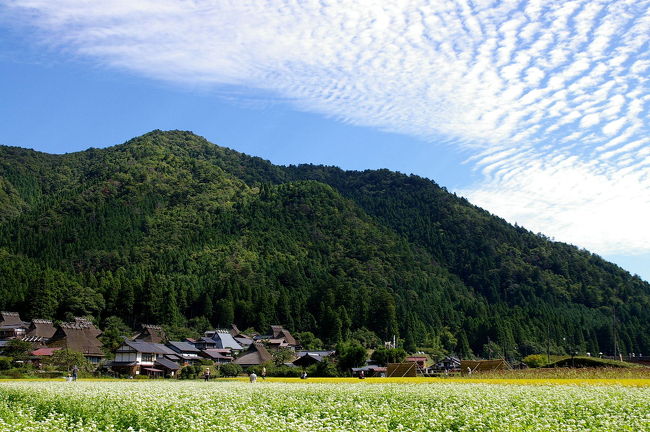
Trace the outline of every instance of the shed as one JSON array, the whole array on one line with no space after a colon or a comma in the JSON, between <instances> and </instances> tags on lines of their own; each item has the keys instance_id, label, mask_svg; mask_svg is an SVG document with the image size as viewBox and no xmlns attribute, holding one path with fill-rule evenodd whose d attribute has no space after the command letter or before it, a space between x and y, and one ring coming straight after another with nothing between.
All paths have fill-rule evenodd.
<instances>
[{"instance_id":1,"label":"shed","mask_svg":"<svg viewBox=\"0 0 650 432\"><path fill-rule=\"evenodd\" d=\"M467 373L471 373L484 371L503 370L507 370L512 369L511 365L507 361L503 359L497 359L493 360L465 360L461 361L460 369L463 374Z\"/></svg>"}]
</instances>

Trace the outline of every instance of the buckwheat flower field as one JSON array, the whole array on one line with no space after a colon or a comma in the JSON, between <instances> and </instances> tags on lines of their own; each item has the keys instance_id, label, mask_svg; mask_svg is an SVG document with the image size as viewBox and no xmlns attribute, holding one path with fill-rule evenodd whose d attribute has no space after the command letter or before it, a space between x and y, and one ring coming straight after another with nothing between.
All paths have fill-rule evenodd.
<instances>
[{"instance_id":1,"label":"buckwheat flower field","mask_svg":"<svg viewBox=\"0 0 650 432\"><path fill-rule=\"evenodd\" d=\"M436 383L408 384L359 382L355 383L212 382L124 381L120 382L0 382L0 431L161 431L453 431L650 431L650 388L629 386L549 385L486 384L482 383Z\"/></svg>"}]
</instances>

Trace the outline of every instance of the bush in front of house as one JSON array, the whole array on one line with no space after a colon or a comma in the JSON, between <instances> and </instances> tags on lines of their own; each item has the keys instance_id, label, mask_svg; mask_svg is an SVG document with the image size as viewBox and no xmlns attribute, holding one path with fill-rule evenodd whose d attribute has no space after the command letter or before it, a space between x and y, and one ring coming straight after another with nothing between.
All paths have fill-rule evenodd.
<instances>
[{"instance_id":1,"label":"bush in front of house","mask_svg":"<svg viewBox=\"0 0 650 432\"><path fill-rule=\"evenodd\" d=\"M301 368L285 366L274 367L269 370L267 368L267 376L282 377L299 377L301 373Z\"/></svg>"},{"instance_id":2,"label":"bush in front of house","mask_svg":"<svg viewBox=\"0 0 650 432\"><path fill-rule=\"evenodd\" d=\"M333 360L329 358L326 358L322 361L307 368L307 372L308 376L317 377L335 377L339 376L339 372L336 365Z\"/></svg>"},{"instance_id":3,"label":"bush in front of house","mask_svg":"<svg viewBox=\"0 0 650 432\"><path fill-rule=\"evenodd\" d=\"M182 368L179 374L179 379L195 379L202 376L203 372L203 367L200 365L190 365Z\"/></svg>"},{"instance_id":4,"label":"bush in front of house","mask_svg":"<svg viewBox=\"0 0 650 432\"><path fill-rule=\"evenodd\" d=\"M244 372L241 366L237 364L233 363L225 363L220 366L220 373L225 377L235 377Z\"/></svg>"}]
</instances>

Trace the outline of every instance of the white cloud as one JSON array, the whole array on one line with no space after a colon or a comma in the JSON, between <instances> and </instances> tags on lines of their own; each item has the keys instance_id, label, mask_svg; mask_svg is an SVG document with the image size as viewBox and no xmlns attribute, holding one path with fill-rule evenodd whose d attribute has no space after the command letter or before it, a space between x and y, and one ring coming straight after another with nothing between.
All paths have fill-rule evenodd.
<instances>
[{"instance_id":1,"label":"white cloud","mask_svg":"<svg viewBox=\"0 0 650 432\"><path fill-rule=\"evenodd\" d=\"M507 1L415 0L396 2L321 0L262 2L255 0L109 0L102 2L83 0L6 0L0 8L5 20L29 27L24 31L65 53L93 58L102 65L136 72L146 77L193 86L200 85L219 91L226 85L275 95L303 110L319 112L353 124L369 126L454 144L476 155L471 161L485 178L463 191L469 198L510 220L602 253L650 251L650 233L640 215L649 214L650 185L646 174L650 126L650 53L650 0Z\"/></svg>"}]
</instances>

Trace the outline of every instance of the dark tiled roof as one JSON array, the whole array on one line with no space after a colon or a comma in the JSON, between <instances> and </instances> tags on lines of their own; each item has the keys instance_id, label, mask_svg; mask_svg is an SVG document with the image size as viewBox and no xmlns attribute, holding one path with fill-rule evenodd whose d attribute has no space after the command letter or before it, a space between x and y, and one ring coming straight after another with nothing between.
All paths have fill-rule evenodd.
<instances>
[{"instance_id":1,"label":"dark tiled roof","mask_svg":"<svg viewBox=\"0 0 650 432\"><path fill-rule=\"evenodd\" d=\"M227 354L226 350L218 349L205 349L207 350L203 350L203 353L211 358L216 359L228 359L232 360L231 356L225 355Z\"/></svg>"},{"instance_id":2,"label":"dark tiled roof","mask_svg":"<svg viewBox=\"0 0 650 432\"><path fill-rule=\"evenodd\" d=\"M126 340L123 342L138 352L149 353L164 354L162 355L171 354L175 354L175 352L164 345L155 343L140 341L134 341Z\"/></svg>"},{"instance_id":3,"label":"dark tiled roof","mask_svg":"<svg viewBox=\"0 0 650 432\"><path fill-rule=\"evenodd\" d=\"M169 341L167 344L170 348L177 352L184 353L195 353L197 354L201 351L193 345L189 343L180 341Z\"/></svg>"},{"instance_id":4,"label":"dark tiled roof","mask_svg":"<svg viewBox=\"0 0 650 432\"><path fill-rule=\"evenodd\" d=\"M155 362L155 364L163 367L167 369L175 371L180 369L180 366L172 361L164 358L158 358Z\"/></svg>"}]
</instances>

